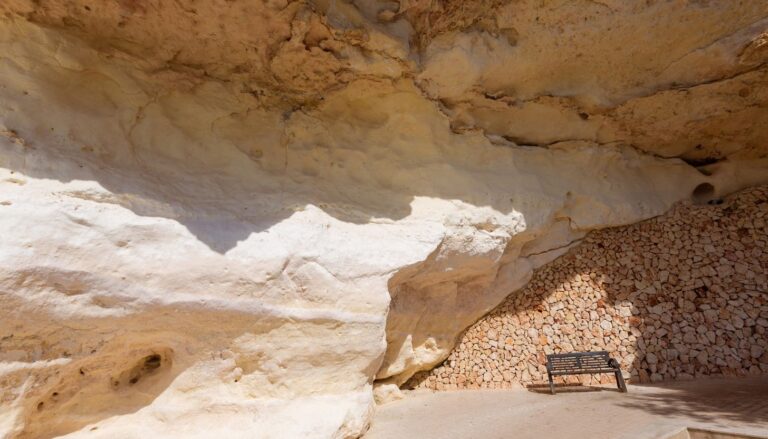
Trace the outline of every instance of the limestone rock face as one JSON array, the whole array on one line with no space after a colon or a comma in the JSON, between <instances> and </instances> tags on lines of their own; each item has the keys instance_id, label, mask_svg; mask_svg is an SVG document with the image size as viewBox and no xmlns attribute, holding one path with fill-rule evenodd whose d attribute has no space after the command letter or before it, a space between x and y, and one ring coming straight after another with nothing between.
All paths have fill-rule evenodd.
<instances>
[{"instance_id":1,"label":"limestone rock face","mask_svg":"<svg viewBox=\"0 0 768 439\"><path fill-rule=\"evenodd\" d=\"M362 435L374 410L373 383L379 379L381 398L396 396L394 386L446 359L460 333L529 280L534 269L560 256L592 229L631 223L664 213L678 200L705 202L768 180L764 2L555 2L541 9L537 2L414 2L164 1L6 0L0 4L0 433L8 437L192 437L343 438Z\"/></svg>"},{"instance_id":2,"label":"limestone rock face","mask_svg":"<svg viewBox=\"0 0 768 439\"><path fill-rule=\"evenodd\" d=\"M425 49L424 67L419 76L427 93L443 102L457 129L479 128L518 144L545 145L576 139L606 144L627 142L647 152L667 157L678 156L693 160L714 160L728 156L764 157L766 136L765 89L766 37L768 5L760 1L748 1L737 5L718 2L564 1L542 2L526 0L491 7L470 30L437 35Z\"/></svg>"}]
</instances>

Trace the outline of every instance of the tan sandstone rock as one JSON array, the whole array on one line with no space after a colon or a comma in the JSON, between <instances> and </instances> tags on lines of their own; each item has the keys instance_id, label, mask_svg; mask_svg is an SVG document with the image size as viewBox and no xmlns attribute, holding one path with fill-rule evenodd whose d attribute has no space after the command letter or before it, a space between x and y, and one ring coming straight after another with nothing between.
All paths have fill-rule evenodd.
<instances>
[{"instance_id":1,"label":"tan sandstone rock","mask_svg":"<svg viewBox=\"0 0 768 439\"><path fill-rule=\"evenodd\" d=\"M765 2L606 2L583 5L564 0L549 3L445 0L434 2L314 1L8 0L0 3L0 433L9 437L194 437L337 438L358 437L366 430L374 405L373 386L389 390L446 359L463 331L532 279L533 271L568 252L593 229L630 224L662 214L681 199L705 203L768 179L765 91ZM538 344L576 346L558 331L642 338L649 320L662 321L676 304L640 273L641 253L634 253L606 280L596 268L567 281L554 306L579 293L571 305L549 311L545 305L512 320L516 328L466 340L450 371L427 381L436 388L480 387L509 388L519 376L535 378L541 374ZM681 330L674 339L700 344L673 373L695 377L715 368L696 359L719 357L711 344L753 354L722 331L749 339L768 315L732 314L702 334ZM760 291L766 272L744 261L763 256L764 237L738 234L734 238L758 245L724 251L710 267L726 281L744 278L749 291ZM629 304L606 301L583 316L606 284L619 285L649 282L623 297ZM668 269L667 282L693 295L684 299L697 307L697 274ZM664 262L670 267L708 254L686 246ZM689 233L681 219L664 233L671 242ZM653 319L631 303L647 300ZM732 360L716 367L740 372ZM648 379L672 373L648 369ZM712 279L710 293L725 291ZM724 309L727 302L715 301L711 309ZM530 361L515 363L523 351Z\"/></svg>"}]
</instances>

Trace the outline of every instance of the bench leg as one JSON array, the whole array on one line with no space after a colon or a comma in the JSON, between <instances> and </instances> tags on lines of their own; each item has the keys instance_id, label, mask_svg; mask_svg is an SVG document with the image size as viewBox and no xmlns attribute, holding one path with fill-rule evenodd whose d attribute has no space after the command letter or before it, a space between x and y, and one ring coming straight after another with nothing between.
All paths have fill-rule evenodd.
<instances>
[{"instance_id":1,"label":"bench leg","mask_svg":"<svg viewBox=\"0 0 768 439\"><path fill-rule=\"evenodd\" d=\"M553 376L550 374L548 374L549 384L550 388L550 392L553 396L556 392L555 391L553 380Z\"/></svg>"},{"instance_id":2,"label":"bench leg","mask_svg":"<svg viewBox=\"0 0 768 439\"><path fill-rule=\"evenodd\" d=\"M623 393L626 393L627 391L626 385L621 371L620 369L617 369L615 373L617 384L618 389Z\"/></svg>"}]
</instances>

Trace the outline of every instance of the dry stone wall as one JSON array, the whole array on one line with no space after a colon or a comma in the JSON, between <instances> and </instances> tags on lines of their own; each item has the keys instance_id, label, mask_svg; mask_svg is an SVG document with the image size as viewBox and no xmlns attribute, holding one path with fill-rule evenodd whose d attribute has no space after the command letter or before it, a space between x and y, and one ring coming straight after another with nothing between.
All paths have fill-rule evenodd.
<instances>
[{"instance_id":1,"label":"dry stone wall","mask_svg":"<svg viewBox=\"0 0 768 439\"><path fill-rule=\"evenodd\" d=\"M716 205L680 204L667 214L634 225L593 232L581 244L559 259L538 271L526 288L511 295L495 310L466 331L455 349L443 364L433 370L416 375L407 386L443 390L469 388L506 388L546 381L545 354L575 351L606 350L621 363L625 376L636 382L688 379L709 375L738 375L768 373L768 187L764 186L742 192ZM607 375L595 376L557 378L571 382L613 379Z\"/></svg>"}]
</instances>

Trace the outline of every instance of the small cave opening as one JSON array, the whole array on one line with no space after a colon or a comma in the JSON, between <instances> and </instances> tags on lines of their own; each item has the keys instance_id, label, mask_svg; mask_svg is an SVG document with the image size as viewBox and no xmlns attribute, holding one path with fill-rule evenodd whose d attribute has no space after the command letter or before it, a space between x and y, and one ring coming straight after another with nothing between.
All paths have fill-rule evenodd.
<instances>
[{"instance_id":1,"label":"small cave opening","mask_svg":"<svg viewBox=\"0 0 768 439\"><path fill-rule=\"evenodd\" d=\"M135 385L149 376L160 372L166 369L170 366L171 357L171 353L157 353L153 352L140 358L133 367L112 378L111 382L114 389L118 389L126 385Z\"/></svg>"},{"instance_id":2,"label":"small cave opening","mask_svg":"<svg viewBox=\"0 0 768 439\"><path fill-rule=\"evenodd\" d=\"M157 354L153 354L148 356L144 358L143 365L144 370L149 371L159 368L161 366L162 360L161 356Z\"/></svg>"},{"instance_id":3,"label":"small cave opening","mask_svg":"<svg viewBox=\"0 0 768 439\"><path fill-rule=\"evenodd\" d=\"M695 204L707 204L714 199L715 188L712 184L708 183L701 183L693 190L692 195L692 199Z\"/></svg>"},{"instance_id":4,"label":"small cave opening","mask_svg":"<svg viewBox=\"0 0 768 439\"><path fill-rule=\"evenodd\" d=\"M144 376L152 373L162 365L162 357L158 354L152 354L145 357L133 368L131 376L129 380L130 385L135 384Z\"/></svg>"}]
</instances>

